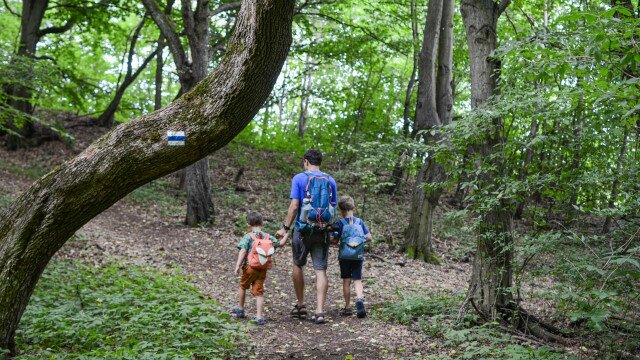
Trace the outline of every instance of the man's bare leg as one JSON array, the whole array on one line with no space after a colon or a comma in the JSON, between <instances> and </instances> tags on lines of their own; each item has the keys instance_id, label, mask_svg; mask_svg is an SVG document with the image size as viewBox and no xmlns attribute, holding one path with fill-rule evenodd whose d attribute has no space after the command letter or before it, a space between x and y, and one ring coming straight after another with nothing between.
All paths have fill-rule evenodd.
<instances>
[{"instance_id":1,"label":"man's bare leg","mask_svg":"<svg viewBox=\"0 0 640 360\"><path fill-rule=\"evenodd\" d=\"M293 264L292 279L297 300L297 305L304 305L304 275L302 267Z\"/></svg>"},{"instance_id":2,"label":"man's bare leg","mask_svg":"<svg viewBox=\"0 0 640 360\"><path fill-rule=\"evenodd\" d=\"M315 270L316 276L317 301L316 313L323 313L323 310L327 295L328 287L328 281L326 273L326 270Z\"/></svg>"}]
</instances>

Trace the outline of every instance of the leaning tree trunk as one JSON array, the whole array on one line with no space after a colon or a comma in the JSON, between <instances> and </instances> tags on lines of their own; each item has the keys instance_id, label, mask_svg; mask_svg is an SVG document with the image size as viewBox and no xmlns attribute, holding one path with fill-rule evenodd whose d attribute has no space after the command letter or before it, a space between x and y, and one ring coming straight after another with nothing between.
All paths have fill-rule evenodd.
<instances>
[{"instance_id":1,"label":"leaning tree trunk","mask_svg":"<svg viewBox=\"0 0 640 360\"><path fill-rule=\"evenodd\" d=\"M37 281L52 256L79 228L137 187L195 162L225 145L239 133L252 119L269 95L285 59L291 42L291 27L295 1L291 0L244 0L238 17L237 24L226 55L214 72L192 90L165 108L120 125L96 141L80 154L43 177L17 198L0 216L0 347L15 351L14 334ZM185 130L188 140L184 146L168 146L165 137L168 130Z\"/></svg>"},{"instance_id":2,"label":"leaning tree trunk","mask_svg":"<svg viewBox=\"0 0 640 360\"><path fill-rule=\"evenodd\" d=\"M482 214L477 239L477 248L468 297L486 319L495 319L504 314L506 309L513 307L513 298L510 291L513 281L512 260L513 256L512 221L509 205L501 198L495 206ZM510 1L505 1L499 6L492 0L462 0L461 9L468 44L471 75L472 108L477 109L483 106L489 97L497 93L497 81L499 76L500 64L491 57L497 43L496 31L498 18ZM492 159L497 146L502 141L500 131L502 119L494 118L482 142L474 146L475 155L483 159ZM493 188L495 179L499 174L495 171L484 171L478 180L482 189ZM498 164L493 164L492 168L499 168Z\"/></svg>"}]
</instances>

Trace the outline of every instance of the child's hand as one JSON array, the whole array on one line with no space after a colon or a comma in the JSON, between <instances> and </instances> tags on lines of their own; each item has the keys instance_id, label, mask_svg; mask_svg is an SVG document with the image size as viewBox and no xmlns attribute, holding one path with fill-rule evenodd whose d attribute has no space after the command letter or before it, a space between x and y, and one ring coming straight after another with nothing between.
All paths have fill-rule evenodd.
<instances>
[{"instance_id":1,"label":"child's hand","mask_svg":"<svg viewBox=\"0 0 640 360\"><path fill-rule=\"evenodd\" d=\"M289 232L287 232L282 238L280 241L280 245L281 247L285 245L289 237Z\"/></svg>"},{"instance_id":2,"label":"child's hand","mask_svg":"<svg viewBox=\"0 0 640 360\"><path fill-rule=\"evenodd\" d=\"M236 265L235 269L234 271L236 275L239 275L240 273L240 267Z\"/></svg>"}]
</instances>

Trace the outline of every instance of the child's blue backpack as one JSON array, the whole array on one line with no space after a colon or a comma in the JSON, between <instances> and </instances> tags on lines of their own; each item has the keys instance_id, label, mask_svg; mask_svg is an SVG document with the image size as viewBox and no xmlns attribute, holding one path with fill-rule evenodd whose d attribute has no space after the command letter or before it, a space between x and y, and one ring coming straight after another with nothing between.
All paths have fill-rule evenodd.
<instances>
[{"instance_id":1,"label":"child's blue backpack","mask_svg":"<svg viewBox=\"0 0 640 360\"><path fill-rule=\"evenodd\" d=\"M344 218L340 220L342 227L341 241L339 247L339 254L338 256L339 260L364 260L364 255L365 237L363 227L359 224L355 224L352 217L348 219Z\"/></svg>"},{"instance_id":2,"label":"child's blue backpack","mask_svg":"<svg viewBox=\"0 0 640 360\"><path fill-rule=\"evenodd\" d=\"M298 230L302 233L308 233L314 230L319 230L324 231L332 221L335 213L333 194L333 187L330 181L329 175L324 173L316 174L309 171L304 172L308 177L307 184L305 190L305 197L302 202L302 206L299 218L296 223Z\"/></svg>"}]
</instances>

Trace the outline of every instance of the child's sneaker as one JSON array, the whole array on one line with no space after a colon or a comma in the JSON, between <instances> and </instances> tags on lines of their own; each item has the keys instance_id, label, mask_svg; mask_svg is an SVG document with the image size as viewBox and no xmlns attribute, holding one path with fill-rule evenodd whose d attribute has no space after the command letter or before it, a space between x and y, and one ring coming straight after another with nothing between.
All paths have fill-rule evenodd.
<instances>
[{"instance_id":1,"label":"child's sneaker","mask_svg":"<svg viewBox=\"0 0 640 360\"><path fill-rule=\"evenodd\" d=\"M244 309L241 308L237 306L236 306L231 310L231 314L234 318L241 319L246 317L245 314Z\"/></svg>"},{"instance_id":2,"label":"child's sneaker","mask_svg":"<svg viewBox=\"0 0 640 360\"><path fill-rule=\"evenodd\" d=\"M366 317L366 312L363 299L357 299L356 302L356 313L358 318L362 318Z\"/></svg>"},{"instance_id":3,"label":"child's sneaker","mask_svg":"<svg viewBox=\"0 0 640 360\"><path fill-rule=\"evenodd\" d=\"M256 317L253 320L253 322L257 325L265 325L266 321L264 318L260 318Z\"/></svg>"}]
</instances>

